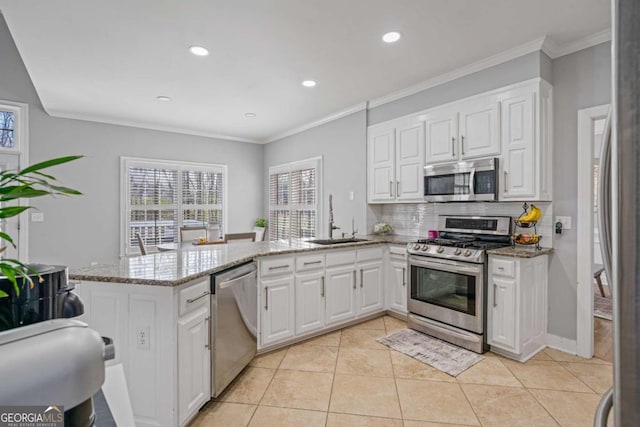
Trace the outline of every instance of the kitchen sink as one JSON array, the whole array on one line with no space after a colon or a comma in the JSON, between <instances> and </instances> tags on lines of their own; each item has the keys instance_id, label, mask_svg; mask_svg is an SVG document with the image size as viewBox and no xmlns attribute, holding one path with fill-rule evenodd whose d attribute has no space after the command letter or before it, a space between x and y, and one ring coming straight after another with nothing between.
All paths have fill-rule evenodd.
<instances>
[{"instance_id":1,"label":"kitchen sink","mask_svg":"<svg viewBox=\"0 0 640 427\"><path fill-rule=\"evenodd\" d=\"M312 243L322 245L345 244L349 243L364 242L368 241L367 239L355 238L337 238L333 239L316 239L308 240L309 243Z\"/></svg>"}]
</instances>

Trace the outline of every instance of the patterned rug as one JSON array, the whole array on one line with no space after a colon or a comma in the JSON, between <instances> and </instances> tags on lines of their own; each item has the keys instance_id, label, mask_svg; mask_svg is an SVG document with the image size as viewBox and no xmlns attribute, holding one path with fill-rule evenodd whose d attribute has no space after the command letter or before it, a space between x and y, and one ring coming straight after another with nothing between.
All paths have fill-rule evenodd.
<instances>
[{"instance_id":1,"label":"patterned rug","mask_svg":"<svg viewBox=\"0 0 640 427\"><path fill-rule=\"evenodd\" d=\"M610 292L608 286L604 286L606 297L602 297L597 286L594 286L594 316L608 320L612 320L612 300L610 296Z\"/></svg>"},{"instance_id":2,"label":"patterned rug","mask_svg":"<svg viewBox=\"0 0 640 427\"><path fill-rule=\"evenodd\" d=\"M410 329L403 329L388 336L378 339L377 341L393 349L431 366L454 377L455 377L477 363L485 358L481 355Z\"/></svg>"}]
</instances>

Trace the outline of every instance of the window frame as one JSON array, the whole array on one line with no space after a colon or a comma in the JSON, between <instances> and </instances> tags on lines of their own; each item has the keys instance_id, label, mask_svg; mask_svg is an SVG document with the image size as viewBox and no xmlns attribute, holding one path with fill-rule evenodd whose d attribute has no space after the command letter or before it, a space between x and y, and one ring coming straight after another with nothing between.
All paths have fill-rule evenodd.
<instances>
[{"instance_id":1,"label":"window frame","mask_svg":"<svg viewBox=\"0 0 640 427\"><path fill-rule=\"evenodd\" d=\"M284 210L281 205L271 205L271 188L270 184L272 175L277 174L287 173L291 174L293 171L314 168L316 171L316 201L315 205L316 217L316 224L315 237L319 237L322 233L323 215L323 156L309 158L272 166L269 167L267 177L267 192L268 218L271 218L271 210ZM299 210L309 205L292 204L290 202L286 204L290 220L292 217L292 212ZM285 240L291 240L291 229L289 229L287 238ZM293 186L290 178L289 185L290 190ZM269 229L267 239L271 241ZM292 198L290 192L289 194L289 202ZM273 225L269 223L270 230Z\"/></svg>"},{"instance_id":2,"label":"window frame","mask_svg":"<svg viewBox=\"0 0 640 427\"><path fill-rule=\"evenodd\" d=\"M177 204L166 205L166 209L175 209L177 213L177 232L183 223L183 210L193 206L194 209L200 209L203 205L183 205L183 187L182 174L183 170L222 173L223 178L222 201L222 229L226 232L228 224L228 167L224 164L213 164L183 161L169 161L165 160L122 156L120 170L121 187L120 191L121 195L120 241L120 248L121 256L139 254L140 252L137 246L128 247L128 233L130 225L130 213L131 207L130 203L128 169L132 167L169 169L177 171L176 192L177 190ZM157 245L147 245L147 249L155 249Z\"/></svg>"},{"instance_id":3,"label":"window frame","mask_svg":"<svg viewBox=\"0 0 640 427\"><path fill-rule=\"evenodd\" d=\"M14 115L14 126L13 131L14 147L10 148L2 147L0 145L0 152L8 154L22 154L24 150L26 138L28 137L27 110L27 104L8 101L0 100L0 110L12 112Z\"/></svg>"}]
</instances>

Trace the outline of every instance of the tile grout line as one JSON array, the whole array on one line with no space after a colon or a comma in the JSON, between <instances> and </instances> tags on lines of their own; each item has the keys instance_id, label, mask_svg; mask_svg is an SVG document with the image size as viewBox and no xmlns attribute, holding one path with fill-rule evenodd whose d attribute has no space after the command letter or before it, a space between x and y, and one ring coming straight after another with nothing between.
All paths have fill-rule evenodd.
<instances>
[{"instance_id":1,"label":"tile grout line","mask_svg":"<svg viewBox=\"0 0 640 427\"><path fill-rule=\"evenodd\" d=\"M272 377L269 382L269 383L262 394L250 419L248 424L246 425L248 426L250 425L259 407L262 406L261 403L266 393L277 373L280 369L280 367L289 350L292 347L290 346L288 347L287 347L285 352L283 356L277 366Z\"/></svg>"},{"instance_id":2,"label":"tile grout line","mask_svg":"<svg viewBox=\"0 0 640 427\"><path fill-rule=\"evenodd\" d=\"M464 389L461 384L460 384L456 382L455 384L459 387L469 406L474 414L474 415L480 426L484 426L484 425L478 414L472 404L469 398L465 392Z\"/></svg>"},{"instance_id":3,"label":"tile grout line","mask_svg":"<svg viewBox=\"0 0 640 427\"><path fill-rule=\"evenodd\" d=\"M325 420L325 427L326 427L328 423L329 413L331 406L336 375L338 361L340 356L340 352L342 341L344 328L339 330L340 332L340 337L337 348L338 350L334 366L331 388L329 396L329 400Z\"/></svg>"}]
</instances>

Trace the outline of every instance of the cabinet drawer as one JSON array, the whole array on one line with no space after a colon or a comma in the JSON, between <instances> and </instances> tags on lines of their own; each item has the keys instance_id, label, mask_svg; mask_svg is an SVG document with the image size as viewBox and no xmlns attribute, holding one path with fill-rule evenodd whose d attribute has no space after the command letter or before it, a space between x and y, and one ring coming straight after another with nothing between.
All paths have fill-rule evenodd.
<instances>
[{"instance_id":1,"label":"cabinet drawer","mask_svg":"<svg viewBox=\"0 0 640 427\"><path fill-rule=\"evenodd\" d=\"M491 274L495 275L507 277L515 277L515 261L506 259L492 259L491 266Z\"/></svg>"},{"instance_id":2,"label":"cabinet drawer","mask_svg":"<svg viewBox=\"0 0 640 427\"><path fill-rule=\"evenodd\" d=\"M333 251L326 253L326 266L328 267L349 264L355 264L356 260L356 254L354 250L341 250L337 251Z\"/></svg>"},{"instance_id":3,"label":"cabinet drawer","mask_svg":"<svg viewBox=\"0 0 640 427\"><path fill-rule=\"evenodd\" d=\"M189 286L179 291L179 316L182 316L194 310L210 303L210 279L208 278Z\"/></svg>"},{"instance_id":4,"label":"cabinet drawer","mask_svg":"<svg viewBox=\"0 0 640 427\"><path fill-rule=\"evenodd\" d=\"M407 250L406 246L390 246L389 249L390 255L395 258L400 257L406 258L407 254Z\"/></svg>"},{"instance_id":5,"label":"cabinet drawer","mask_svg":"<svg viewBox=\"0 0 640 427\"><path fill-rule=\"evenodd\" d=\"M294 265L295 265L293 257L268 257L260 260L260 271L261 277L272 276L286 273L290 273L294 271Z\"/></svg>"},{"instance_id":6,"label":"cabinet drawer","mask_svg":"<svg viewBox=\"0 0 640 427\"><path fill-rule=\"evenodd\" d=\"M315 254L311 255L297 256L296 259L296 272L306 271L320 269L324 268L325 262L324 254Z\"/></svg>"},{"instance_id":7,"label":"cabinet drawer","mask_svg":"<svg viewBox=\"0 0 640 427\"><path fill-rule=\"evenodd\" d=\"M357 252L357 261L360 262L370 260L375 260L382 259L383 255L383 247L381 246L372 248L360 249Z\"/></svg>"}]
</instances>

